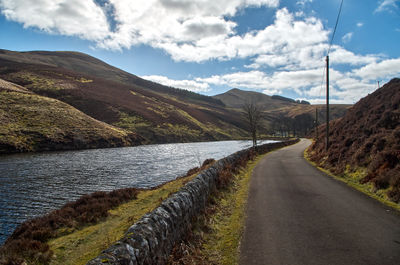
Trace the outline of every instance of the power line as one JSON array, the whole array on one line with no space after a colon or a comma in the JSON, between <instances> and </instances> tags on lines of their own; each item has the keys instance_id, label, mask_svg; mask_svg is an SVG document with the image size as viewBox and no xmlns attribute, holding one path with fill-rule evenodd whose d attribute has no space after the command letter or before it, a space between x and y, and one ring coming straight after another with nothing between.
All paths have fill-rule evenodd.
<instances>
[{"instance_id":1,"label":"power line","mask_svg":"<svg viewBox=\"0 0 400 265\"><path fill-rule=\"evenodd\" d=\"M342 0L340 6L336 21L333 34L331 39L327 54L327 56L329 55L331 47L333 43L334 38L336 31L342 9L343 1L345 0Z\"/></svg>"},{"instance_id":2,"label":"power line","mask_svg":"<svg viewBox=\"0 0 400 265\"><path fill-rule=\"evenodd\" d=\"M334 29L330 42L327 53L326 57L327 55L328 57L332 46L337 28L340 19L341 11L342 13L342 8L344 0L342 0L340 5L336 21ZM322 94L325 77L326 71L326 64L324 64L324 65L321 82L319 93L319 97L321 97L321 93ZM322 60L325 56L320 59Z\"/></svg>"}]
</instances>

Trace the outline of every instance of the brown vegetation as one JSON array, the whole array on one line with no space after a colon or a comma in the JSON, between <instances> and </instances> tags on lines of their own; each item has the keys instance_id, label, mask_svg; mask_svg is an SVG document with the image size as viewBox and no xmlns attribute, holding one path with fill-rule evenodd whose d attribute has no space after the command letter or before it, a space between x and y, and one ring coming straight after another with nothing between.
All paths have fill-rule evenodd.
<instances>
[{"instance_id":1,"label":"brown vegetation","mask_svg":"<svg viewBox=\"0 0 400 265\"><path fill-rule=\"evenodd\" d=\"M24 152L31 151L56 150L109 147L136 145L140 142L140 138L133 133L96 120L80 111L61 101L38 95L21 86L0 79L0 119L1 123L0 132L0 153Z\"/></svg>"},{"instance_id":2,"label":"brown vegetation","mask_svg":"<svg viewBox=\"0 0 400 265\"><path fill-rule=\"evenodd\" d=\"M241 117L241 112L240 108L244 102L253 100L257 104L262 103L265 110L266 117L262 122L261 134L267 134L267 130L273 120L279 119L281 114L292 118L303 113L311 116L314 112L313 106L275 99L261 93L241 91L237 89L214 97L210 97L179 89L169 87L145 80L116 68L85 54L73 52L48 52L44 51L28 52L14 52L0 49L0 78L15 83L24 87L29 91L41 96L57 99L81 111L94 119L124 129L137 135L141 143L159 143L239 139L248 138L246 122Z\"/></svg>"},{"instance_id":3,"label":"brown vegetation","mask_svg":"<svg viewBox=\"0 0 400 265\"><path fill-rule=\"evenodd\" d=\"M376 189L388 189L387 192L388 197L395 202L400 202L400 79L395 78L381 88L361 100L351 108L343 118L335 120L330 123L331 130L329 135L331 144L327 153L325 150L325 125L319 128L320 136L310 148L310 158L321 166L330 170L336 174L342 174L348 171L355 171L361 168L367 168L366 173L361 180L362 183L373 183Z\"/></svg>"},{"instance_id":4,"label":"brown vegetation","mask_svg":"<svg viewBox=\"0 0 400 265\"><path fill-rule=\"evenodd\" d=\"M133 188L127 188L106 192L97 192L83 196L76 201L65 204L61 209L55 210L44 216L29 220L18 226L14 232L0 249L0 264L7 265L22 264L25 260L34 264L47 264L50 260L52 256L52 252L46 242L50 239L72 231L85 225L96 223L100 220L108 216L108 211L123 203L136 198L138 191Z\"/></svg>"},{"instance_id":5,"label":"brown vegetation","mask_svg":"<svg viewBox=\"0 0 400 265\"><path fill-rule=\"evenodd\" d=\"M136 133L146 139L146 143L183 142L205 140L219 140L245 137L244 123L238 116L227 110L219 100L178 89L166 87L140 78L108 65L92 57L83 54L42 52L20 53L0 50L0 77L6 80L25 87L36 94L57 99L70 105L96 119Z\"/></svg>"}]
</instances>

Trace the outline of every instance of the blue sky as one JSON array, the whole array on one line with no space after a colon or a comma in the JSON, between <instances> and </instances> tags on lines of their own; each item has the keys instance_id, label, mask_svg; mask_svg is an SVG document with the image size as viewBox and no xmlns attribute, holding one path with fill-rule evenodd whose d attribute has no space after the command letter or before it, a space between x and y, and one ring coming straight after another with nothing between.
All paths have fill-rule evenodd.
<instances>
[{"instance_id":1,"label":"blue sky","mask_svg":"<svg viewBox=\"0 0 400 265\"><path fill-rule=\"evenodd\" d=\"M234 87L261 92L271 95L276 94L297 99L304 99L314 103L323 103L325 94L323 81L324 63L341 0L191 0L0 0L0 48L19 51L42 50L64 50L84 52L131 73L160 83L209 95L222 93ZM400 76L400 0L344 0L341 17L330 54L331 103L353 103L377 89L377 80L383 83Z\"/></svg>"}]
</instances>

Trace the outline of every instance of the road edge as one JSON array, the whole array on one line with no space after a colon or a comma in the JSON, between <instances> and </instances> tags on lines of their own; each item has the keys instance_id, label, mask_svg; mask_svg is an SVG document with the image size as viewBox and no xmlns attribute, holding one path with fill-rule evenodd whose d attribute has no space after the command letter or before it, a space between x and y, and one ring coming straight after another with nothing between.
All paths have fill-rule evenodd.
<instances>
[{"instance_id":1,"label":"road edge","mask_svg":"<svg viewBox=\"0 0 400 265\"><path fill-rule=\"evenodd\" d=\"M362 184L358 184L354 183L347 178L345 177L341 177L334 174L328 170L323 168L319 166L314 162L310 160L308 155L308 151L311 145L305 149L303 153L303 156L306 161L312 166L332 178L336 180L346 184L349 187L369 197L394 210L398 213L400 214L400 204L391 201L386 199L379 196L375 193L367 189L367 186Z\"/></svg>"}]
</instances>

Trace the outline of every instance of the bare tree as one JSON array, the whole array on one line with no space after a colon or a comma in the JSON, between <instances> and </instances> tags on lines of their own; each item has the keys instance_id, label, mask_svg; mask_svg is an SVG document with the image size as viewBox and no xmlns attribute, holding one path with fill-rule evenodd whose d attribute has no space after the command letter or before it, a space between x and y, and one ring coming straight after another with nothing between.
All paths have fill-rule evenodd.
<instances>
[{"instance_id":1,"label":"bare tree","mask_svg":"<svg viewBox=\"0 0 400 265\"><path fill-rule=\"evenodd\" d=\"M249 131L251 135L253 143L254 148L257 144L257 132L260 125L261 120L262 116L262 110L260 106L255 104L254 102L247 102L243 105L242 109L244 112L245 117L248 124Z\"/></svg>"}]
</instances>

